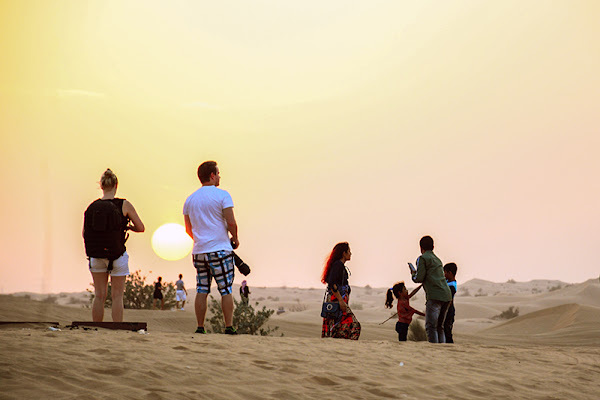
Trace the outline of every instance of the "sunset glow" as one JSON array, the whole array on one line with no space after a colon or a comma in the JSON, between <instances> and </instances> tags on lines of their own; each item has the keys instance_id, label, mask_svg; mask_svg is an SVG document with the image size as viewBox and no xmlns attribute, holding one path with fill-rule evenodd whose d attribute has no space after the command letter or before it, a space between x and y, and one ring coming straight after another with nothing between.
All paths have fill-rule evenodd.
<instances>
[{"instance_id":1,"label":"sunset glow","mask_svg":"<svg viewBox=\"0 0 600 400\"><path fill-rule=\"evenodd\" d=\"M156 254L164 260L173 261L179 260L190 254L193 244L193 240L186 234L185 227L179 224L169 223L161 226L157 229L152 236L152 248Z\"/></svg>"},{"instance_id":2,"label":"sunset glow","mask_svg":"<svg viewBox=\"0 0 600 400\"><path fill-rule=\"evenodd\" d=\"M196 273L189 258L169 262L157 245L173 246L164 238L155 246L150 235L167 221L183 224L184 199L200 186L195 170L203 160L217 160L221 173L221 187L232 195L240 237L239 254L252 265L251 285L317 287L324 260L335 242L349 241L354 255L349 265L354 285L381 287L409 278L406 263L416 260L420 236L432 235L440 259L459 264L458 281L480 278L494 281L548 279L576 282L599 276L596 254L600 221L600 138L598 108L600 101L600 1L364 1L192 1L5 1L0 4L0 49L3 61L0 82L0 176L5 189L1 210L2 281L0 291L83 291L91 282L81 236L84 209L101 194L97 181L107 167L119 176L118 195L132 202L146 226L146 234L132 234L127 243L131 269L170 281Z\"/></svg>"}]
</instances>

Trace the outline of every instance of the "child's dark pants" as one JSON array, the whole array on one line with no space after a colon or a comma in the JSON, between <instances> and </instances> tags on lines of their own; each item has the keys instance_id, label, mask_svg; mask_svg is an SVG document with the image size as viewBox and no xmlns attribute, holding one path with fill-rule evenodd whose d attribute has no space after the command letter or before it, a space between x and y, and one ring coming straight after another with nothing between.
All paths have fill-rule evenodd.
<instances>
[{"instance_id":1,"label":"child's dark pants","mask_svg":"<svg viewBox=\"0 0 600 400\"><path fill-rule=\"evenodd\" d=\"M398 333L399 341L407 341L407 336L409 324L401 322L397 322L396 325L396 332Z\"/></svg>"}]
</instances>

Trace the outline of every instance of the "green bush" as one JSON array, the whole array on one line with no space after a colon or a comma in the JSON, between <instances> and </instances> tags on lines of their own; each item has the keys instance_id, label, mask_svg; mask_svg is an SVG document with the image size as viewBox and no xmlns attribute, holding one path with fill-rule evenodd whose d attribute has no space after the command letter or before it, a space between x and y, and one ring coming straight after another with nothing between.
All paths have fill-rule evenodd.
<instances>
[{"instance_id":1,"label":"green bush","mask_svg":"<svg viewBox=\"0 0 600 400\"><path fill-rule=\"evenodd\" d=\"M280 328L278 327L264 329L263 326L274 312L274 311L263 306L262 310L255 310L249 303L239 302L234 297L234 303L233 324L239 334L245 334L258 335L265 336L270 335ZM224 333L224 320L221 305L213 296L210 296L209 309L212 315L208 322L209 322L213 333ZM258 301L254 304L258 307Z\"/></svg>"},{"instance_id":2,"label":"green bush","mask_svg":"<svg viewBox=\"0 0 600 400\"><path fill-rule=\"evenodd\" d=\"M142 276L139 269L128 276L125 283L124 298L124 308L129 309L152 309L153 296L154 290L154 283L146 284L146 276ZM169 309L176 306L175 293L176 295L176 288L172 282L167 283L163 281L163 294L165 309ZM109 281L107 296L105 304L105 308L112 307L111 286ZM88 290L90 293L90 302L92 302L94 297L94 291Z\"/></svg>"}]
</instances>

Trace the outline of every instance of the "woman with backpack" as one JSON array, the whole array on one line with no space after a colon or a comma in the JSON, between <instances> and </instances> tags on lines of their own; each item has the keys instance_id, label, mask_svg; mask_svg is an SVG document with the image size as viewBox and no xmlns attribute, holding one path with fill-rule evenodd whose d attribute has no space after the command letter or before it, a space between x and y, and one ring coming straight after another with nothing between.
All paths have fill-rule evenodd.
<instances>
[{"instance_id":1,"label":"woman with backpack","mask_svg":"<svg viewBox=\"0 0 600 400\"><path fill-rule=\"evenodd\" d=\"M102 322L104 314L104 306L108 289L108 277L111 276L112 318L113 322L123 322L123 298L126 278L129 274L128 261L129 257L126 251L125 242L128 236L127 231L144 232L145 228L133 205L129 201L115 197L118 185L117 176L108 168L103 174L100 180L100 185L104 196L90 204L85 212L83 234L86 251L89 261L89 268L92 275L95 294L92 306L92 318L94 322Z\"/></svg>"}]
</instances>

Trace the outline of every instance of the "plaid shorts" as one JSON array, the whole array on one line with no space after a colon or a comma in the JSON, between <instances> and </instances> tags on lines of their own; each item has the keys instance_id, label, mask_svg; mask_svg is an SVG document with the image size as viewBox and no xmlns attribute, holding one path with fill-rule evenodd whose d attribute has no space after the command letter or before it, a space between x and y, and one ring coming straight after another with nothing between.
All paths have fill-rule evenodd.
<instances>
[{"instance_id":1,"label":"plaid shorts","mask_svg":"<svg viewBox=\"0 0 600 400\"><path fill-rule=\"evenodd\" d=\"M210 293L210 288L213 276L216 282L219 292L222 296L227 295L232 293L232 286L234 278L234 262L230 251L218 251L214 252L201 254L193 254L193 260L194 266L197 271L196 284L197 282L197 293Z\"/></svg>"}]
</instances>

